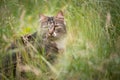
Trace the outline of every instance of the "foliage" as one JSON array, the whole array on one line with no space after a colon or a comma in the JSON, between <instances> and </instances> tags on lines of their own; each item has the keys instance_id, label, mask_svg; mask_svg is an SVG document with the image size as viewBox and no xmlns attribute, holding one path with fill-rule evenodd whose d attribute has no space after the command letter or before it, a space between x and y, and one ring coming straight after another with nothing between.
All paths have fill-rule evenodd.
<instances>
[{"instance_id":1,"label":"foliage","mask_svg":"<svg viewBox=\"0 0 120 80\"><path fill-rule=\"evenodd\" d=\"M38 77L34 78L31 73L27 73L29 80L48 80L49 78L53 78L56 80L119 80L120 78L120 56L119 52L120 46L120 9L119 4L120 6L120 1L118 0L1 0L0 3L0 45L1 43L0 50L0 58L1 58L5 55L7 46L11 45L10 44L13 40L18 38L23 35L32 33L36 31L38 29L39 25L39 14L43 14L52 16L54 15L60 10L64 11L66 24L67 24L67 30L66 51L62 54L59 56L58 61L56 64L52 65L48 63L50 69L49 71L41 61L42 60L40 55L38 53L38 58L35 62L34 60L33 62L29 60L28 63L35 66L41 66L39 67L38 68L41 73ZM1 64L1 59L0 62Z\"/></svg>"}]
</instances>

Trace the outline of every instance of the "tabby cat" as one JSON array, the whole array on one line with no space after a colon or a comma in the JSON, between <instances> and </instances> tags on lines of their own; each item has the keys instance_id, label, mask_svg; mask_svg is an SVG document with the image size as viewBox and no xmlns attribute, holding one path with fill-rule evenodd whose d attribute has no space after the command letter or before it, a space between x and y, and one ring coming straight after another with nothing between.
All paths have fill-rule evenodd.
<instances>
[{"instance_id":1,"label":"tabby cat","mask_svg":"<svg viewBox=\"0 0 120 80\"><path fill-rule=\"evenodd\" d=\"M31 50L33 50L34 53L45 53L43 54L46 59L47 60L51 63L53 63L54 62L56 57L57 57L58 53L63 53L64 49L65 49L65 45L64 43L66 34L67 34L65 22L63 13L61 10L56 16L50 17L44 15L40 15L40 27L35 33L23 36L22 35L21 39L18 41L22 43L25 49L30 57L34 56L36 54L31 54ZM13 75L16 76L16 70L18 59L19 59L21 63L23 59L21 55L21 54L23 54L18 51L14 51L12 54L11 61L12 59L13 71ZM10 60L8 56L4 57L7 59L3 59L3 63L6 63L2 66L5 67L6 69L5 68L5 73L6 75L9 71L9 68L6 68L6 67L9 67L9 64ZM8 50L13 49L11 50L17 49L19 48L17 42L18 40L13 43L12 44L8 49ZM9 77L9 75L5 76L8 77Z\"/></svg>"}]
</instances>

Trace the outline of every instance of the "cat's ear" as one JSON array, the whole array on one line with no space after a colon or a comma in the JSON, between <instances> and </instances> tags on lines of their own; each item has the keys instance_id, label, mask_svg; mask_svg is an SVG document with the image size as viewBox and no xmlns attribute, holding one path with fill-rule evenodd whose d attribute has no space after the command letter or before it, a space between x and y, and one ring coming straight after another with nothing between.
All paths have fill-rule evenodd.
<instances>
[{"instance_id":1,"label":"cat's ear","mask_svg":"<svg viewBox=\"0 0 120 80\"><path fill-rule=\"evenodd\" d=\"M64 15L62 11L59 11L56 17L57 18L64 19Z\"/></svg>"},{"instance_id":2,"label":"cat's ear","mask_svg":"<svg viewBox=\"0 0 120 80\"><path fill-rule=\"evenodd\" d=\"M39 21L43 21L48 17L42 14L40 14L39 17Z\"/></svg>"}]
</instances>

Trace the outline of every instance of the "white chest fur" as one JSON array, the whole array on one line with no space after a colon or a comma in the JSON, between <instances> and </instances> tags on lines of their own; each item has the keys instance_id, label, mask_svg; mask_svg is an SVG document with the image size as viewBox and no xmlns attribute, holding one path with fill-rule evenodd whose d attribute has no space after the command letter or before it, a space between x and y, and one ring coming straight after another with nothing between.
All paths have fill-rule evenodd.
<instances>
[{"instance_id":1,"label":"white chest fur","mask_svg":"<svg viewBox=\"0 0 120 80\"><path fill-rule=\"evenodd\" d=\"M66 40L67 39L63 38L54 42L56 43L58 50L59 48L59 52L63 52L65 50L66 46Z\"/></svg>"}]
</instances>

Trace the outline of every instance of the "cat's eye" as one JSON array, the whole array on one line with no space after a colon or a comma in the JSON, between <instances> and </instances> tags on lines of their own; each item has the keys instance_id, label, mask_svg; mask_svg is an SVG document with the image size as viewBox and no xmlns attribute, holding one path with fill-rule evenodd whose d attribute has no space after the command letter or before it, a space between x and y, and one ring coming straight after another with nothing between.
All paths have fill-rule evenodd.
<instances>
[{"instance_id":1,"label":"cat's eye","mask_svg":"<svg viewBox=\"0 0 120 80\"><path fill-rule=\"evenodd\" d=\"M48 28L48 25L46 24L42 24L41 27L44 28Z\"/></svg>"},{"instance_id":2,"label":"cat's eye","mask_svg":"<svg viewBox=\"0 0 120 80\"><path fill-rule=\"evenodd\" d=\"M56 23L55 21L55 25L58 25L57 21Z\"/></svg>"},{"instance_id":3,"label":"cat's eye","mask_svg":"<svg viewBox=\"0 0 120 80\"><path fill-rule=\"evenodd\" d=\"M57 27L61 26L61 24L59 23L55 23L56 28Z\"/></svg>"},{"instance_id":4,"label":"cat's eye","mask_svg":"<svg viewBox=\"0 0 120 80\"><path fill-rule=\"evenodd\" d=\"M42 28L48 28L48 26L47 25L43 25Z\"/></svg>"}]
</instances>

